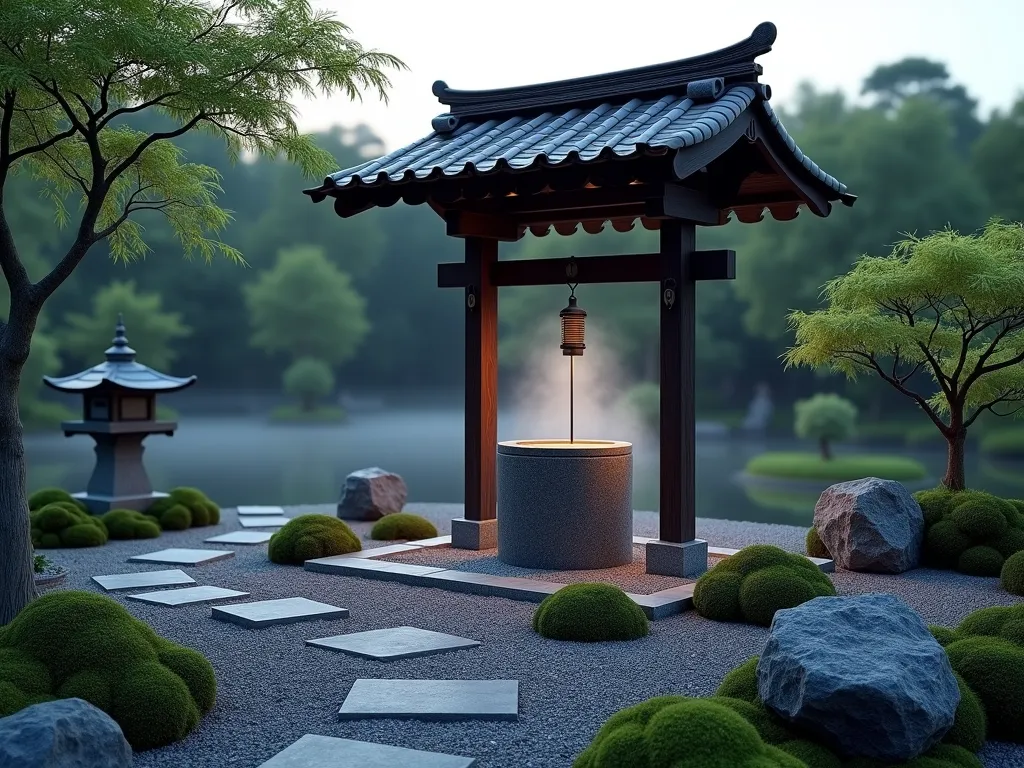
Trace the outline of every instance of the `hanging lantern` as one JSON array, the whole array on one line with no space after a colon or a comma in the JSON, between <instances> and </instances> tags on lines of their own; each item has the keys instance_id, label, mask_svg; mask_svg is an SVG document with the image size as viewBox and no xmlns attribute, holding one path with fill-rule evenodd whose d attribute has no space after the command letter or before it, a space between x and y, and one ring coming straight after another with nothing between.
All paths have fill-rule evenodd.
<instances>
[{"instance_id":1,"label":"hanging lantern","mask_svg":"<svg viewBox=\"0 0 1024 768\"><path fill-rule=\"evenodd\" d=\"M571 291L568 305L560 312L561 326L561 349L564 356L582 356L585 347L585 319L587 315L586 311L578 307L576 298L573 294L575 286L571 286Z\"/></svg>"}]
</instances>

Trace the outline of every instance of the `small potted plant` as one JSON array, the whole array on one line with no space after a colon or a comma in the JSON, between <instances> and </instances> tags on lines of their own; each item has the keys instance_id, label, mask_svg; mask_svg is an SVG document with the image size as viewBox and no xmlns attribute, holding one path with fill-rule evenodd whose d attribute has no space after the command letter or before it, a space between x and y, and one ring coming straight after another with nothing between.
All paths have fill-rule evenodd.
<instances>
[{"instance_id":1,"label":"small potted plant","mask_svg":"<svg viewBox=\"0 0 1024 768\"><path fill-rule=\"evenodd\" d=\"M47 589L57 585L64 581L68 573L68 569L64 567L52 563L49 559L44 556L39 554L34 554L34 566L35 584L38 590Z\"/></svg>"}]
</instances>

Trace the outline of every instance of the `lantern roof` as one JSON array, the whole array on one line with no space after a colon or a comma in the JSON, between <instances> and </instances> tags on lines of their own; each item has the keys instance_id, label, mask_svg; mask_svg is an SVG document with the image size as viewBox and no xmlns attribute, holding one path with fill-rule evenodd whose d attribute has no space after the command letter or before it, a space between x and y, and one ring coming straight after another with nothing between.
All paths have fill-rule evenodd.
<instances>
[{"instance_id":1,"label":"lantern roof","mask_svg":"<svg viewBox=\"0 0 1024 768\"><path fill-rule=\"evenodd\" d=\"M830 214L832 201L851 206L856 199L841 182L824 171L800 150L770 105L771 88L757 80L763 71L754 58L771 50L778 30L766 21L745 40L717 51L668 63L599 75L521 87L481 91L457 91L438 80L432 91L450 111L432 120L433 133L402 149L328 176L320 187L305 190L315 203L332 196L336 212L343 217L402 200L413 205L426 202L447 220L453 211L501 218L506 225L504 239L518 239L527 229L540 236L551 226L568 235L578 223L611 221L614 226L639 220L650 229L658 228L659 212L646 203L662 195L666 183L704 194L721 216L713 223L724 224L732 211L740 221L759 221L767 208L775 219L792 219L803 205L820 217ZM572 223L570 231L556 225Z\"/></svg>"},{"instance_id":2,"label":"lantern roof","mask_svg":"<svg viewBox=\"0 0 1024 768\"><path fill-rule=\"evenodd\" d=\"M135 361L136 351L128 345L123 317L119 314L112 345L105 352L106 361L84 371L64 377L43 376L43 380L46 385L58 391L69 393L82 392L111 386L124 390L150 393L179 391L193 385L197 379L195 375L185 378L174 377L157 371Z\"/></svg>"}]
</instances>

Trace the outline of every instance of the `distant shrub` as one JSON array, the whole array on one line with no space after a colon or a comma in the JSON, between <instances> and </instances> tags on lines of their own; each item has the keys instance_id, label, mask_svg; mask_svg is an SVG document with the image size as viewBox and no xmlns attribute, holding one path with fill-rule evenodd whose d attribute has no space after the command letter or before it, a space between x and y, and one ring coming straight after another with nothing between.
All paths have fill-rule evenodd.
<instances>
[{"instance_id":1,"label":"distant shrub","mask_svg":"<svg viewBox=\"0 0 1024 768\"><path fill-rule=\"evenodd\" d=\"M29 513L30 519L32 543L35 548L87 547L104 545L108 539L107 530L99 518L82 511L77 504L58 500Z\"/></svg>"},{"instance_id":2,"label":"distant shrub","mask_svg":"<svg viewBox=\"0 0 1024 768\"><path fill-rule=\"evenodd\" d=\"M574 583L563 587L543 600L534 613L533 628L539 634L550 639L589 642L631 640L646 636L649 630L649 622L642 609L618 586L600 583Z\"/></svg>"},{"instance_id":3,"label":"distant shrub","mask_svg":"<svg viewBox=\"0 0 1024 768\"><path fill-rule=\"evenodd\" d=\"M1008 592L1015 595L1024 596L1024 550L1014 554L1007 558L1004 563L1000 573L1002 587Z\"/></svg>"},{"instance_id":4,"label":"distant shrub","mask_svg":"<svg viewBox=\"0 0 1024 768\"><path fill-rule=\"evenodd\" d=\"M345 522L332 515L308 514L295 517L273 534L268 544L268 556L271 561L280 564L302 564L307 560L344 554L360 551L362 547L358 537Z\"/></svg>"},{"instance_id":5,"label":"distant shrub","mask_svg":"<svg viewBox=\"0 0 1024 768\"><path fill-rule=\"evenodd\" d=\"M1024 429L1014 427L990 431L982 437L979 446L982 452L990 455L1014 458L1024 456Z\"/></svg>"},{"instance_id":6,"label":"distant shrub","mask_svg":"<svg viewBox=\"0 0 1024 768\"><path fill-rule=\"evenodd\" d=\"M808 399L797 401L794 406L794 431L799 438L817 440L822 458L828 460L832 458L831 443L846 440L854 435L858 410L854 403L835 394L825 394L819 393Z\"/></svg>"},{"instance_id":7,"label":"distant shrub","mask_svg":"<svg viewBox=\"0 0 1024 768\"><path fill-rule=\"evenodd\" d=\"M745 472L752 476L789 480L837 483L871 477L900 481L910 481L922 479L927 475L927 469L918 461L907 457L881 454L845 455L826 460L820 454L805 452L773 452L756 455L746 465Z\"/></svg>"},{"instance_id":8,"label":"distant shrub","mask_svg":"<svg viewBox=\"0 0 1024 768\"><path fill-rule=\"evenodd\" d=\"M805 548L808 556L823 559L831 559L831 555L821 539L816 528L812 526L808 531L805 538Z\"/></svg>"},{"instance_id":9,"label":"distant shrub","mask_svg":"<svg viewBox=\"0 0 1024 768\"><path fill-rule=\"evenodd\" d=\"M178 487L171 490L168 496L156 500L145 512L158 520L163 530L183 530L193 527L200 527L219 524L220 520L220 508L200 490L188 487Z\"/></svg>"},{"instance_id":10,"label":"distant shrub","mask_svg":"<svg viewBox=\"0 0 1024 768\"><path fill-rule=\"evenodd\" d=\"M371 531L371 538L375 540L414 540L434 538L438 535L437 529L431 521L421 516L403 512L385 515L375 523Z\"/></svg>"},{"instance_id":11,"label":"distant shrub","mask_svg":"<svg viewBox=\"0 0 1024 768\"><path fill-rule=\"evenodd\" d=\"M152 517L134 510L122 509L114 509L101 516L101 520L106 528L111 539L120 540L147 539L159 537L161 532L158 522Z\"/></svg>"},{"instance_id":12,"label":"distant shrub","mask_svg":"<svg viewBox=\"0 0 1024 768\"><path fill-rule=\"evenodd\" d=\"M925 565L936 568L952 569L971 575L994 577L999 575L1007 557L1024 550L1024 506L1013 500L1005 500L985 492L971 490L954 492L942 487L917 492L913 495L923 510L925 524L925 534L922 560Z\"/></svg>"},{"instance_id":13,"label":"distant shrub","mask_svg":"<svg viewBox=\"0 0 1024 768\"><path fill-rule=\"evenodd\" d=\"M59 488L44 488L33 493L28 497L29 511L35 511L54 502L63 502L71 504L75 506L84 512L89 512L88 508L80 499L76 499L68 492Z\"/></svg>"},{"instance_id":14,"label":"distant shrub","mask_svg":"<svg viewBox=\"0 0 1024 768\"><path fill-rule=\"evenodd\" d=\"M832 581L804 556L791 553L770 545L752 545L724 559L699 578L694 588L694 607L701 616L720 621L741 621L768 626L777 610L794 607L819 596L831 596L836 594Z\"/></svg>"}]
</instances>

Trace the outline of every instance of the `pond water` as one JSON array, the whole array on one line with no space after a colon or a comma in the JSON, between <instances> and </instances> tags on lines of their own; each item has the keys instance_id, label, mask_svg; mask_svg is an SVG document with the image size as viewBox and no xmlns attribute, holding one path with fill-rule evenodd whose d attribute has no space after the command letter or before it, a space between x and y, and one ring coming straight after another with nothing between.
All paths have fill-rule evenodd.
<instances>
[{"instance_id":1,"label":"pond water","mask_svg":"<svg viewBox=\"0 0 1024 768\"><path fill-rule=\"evenodd\" d=\"M279 505L335 502L347 473L363 467L379 466L404 476L412 502L461 502L463 498L463 414L459 408L391 408L374 412L352 414L346 424L326 426L271 425L262 417L184 415L175 437L151 436L146 443L146 465L155 488L165 489L179 485L199 486L221 505L256 504ZM783 439L757 439L711 435L697 437L697 496L699 517L808 525L818 493L745 489L735 478L751 457L766 450L809 450L809 444ZM57 433L26 436L30 489L53 485L75 490L84 489L94 463L93 442L83 435L68 439ZM657 448L651 441L618 434L584 436L634 440L634 508L650 510L658 509ZM1024 462L996 466L974 454L969 454L967 471L969 485L1009 497L1024 497ZM941 475L945 460L943 450L856 446L839 450L895 452L921 460L928 468L933 480ZM547 437L517 429L514 419L504 414L499 419L499 440Z\"/></svg>"}]
</instances>

